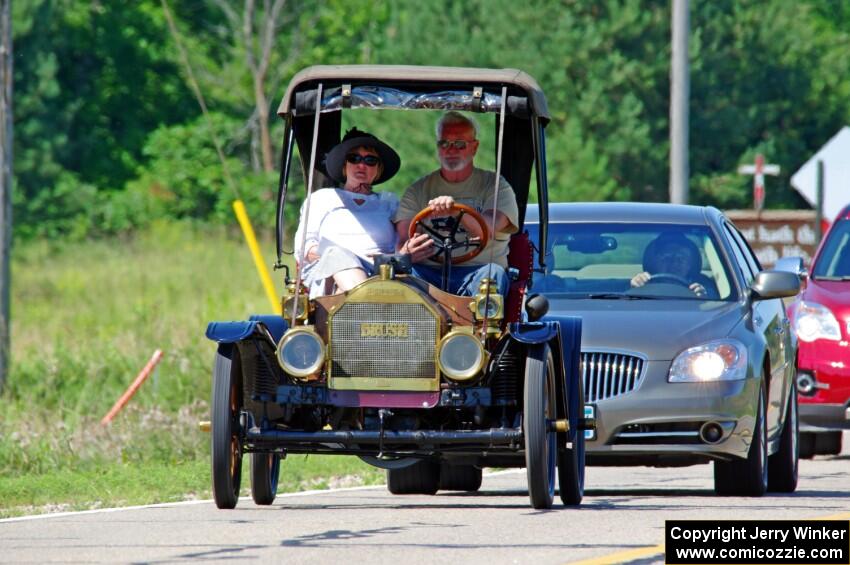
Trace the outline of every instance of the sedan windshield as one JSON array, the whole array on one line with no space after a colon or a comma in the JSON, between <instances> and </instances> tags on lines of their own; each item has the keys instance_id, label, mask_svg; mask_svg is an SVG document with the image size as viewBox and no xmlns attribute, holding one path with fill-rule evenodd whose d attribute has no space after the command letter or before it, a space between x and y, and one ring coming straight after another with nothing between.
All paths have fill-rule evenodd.
<instances>
[{"instance_id":1,"label":"sedan windshield","mask_svg":"<svg viewBox=\"0 0 850 565\"><path fill-rule=\"evenodd\" d=\"M845 280L850 278L850 221L845 221L836 222L828 232L826 242L813 270L813 278L820 279Z\"/></svg>"},{"instance_id":2,"label":"sedan windshield","mask_svg":"<svg viewBox=\"0 0 850 565\"><path fill-rule=\"evenodd\" d=\"M708 227L663 224L569 223L550 222L546 272L534 274L533 290L553 297L609 300L628 299L736 300L736 294L725 259ZM528 224L530 235L537 242L537 224Z\"/></svg>"}]
</instances>

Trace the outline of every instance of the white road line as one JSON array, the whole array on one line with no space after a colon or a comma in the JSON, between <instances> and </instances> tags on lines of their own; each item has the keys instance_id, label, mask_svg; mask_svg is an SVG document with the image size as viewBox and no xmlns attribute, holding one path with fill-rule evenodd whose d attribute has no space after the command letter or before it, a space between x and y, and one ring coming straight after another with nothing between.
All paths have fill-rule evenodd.
<instances>
[{"instance_id":1,"label":"white road line","mask_svg":"<svg viewBox=\"0 0 850 565\"><path fill-rule=\"evenodd\" d=\"M78 511L49 513L0 519L0 523L15 522L92 514L154 508L162 508L213 503L212 499L205 500L195 500L122 507L97 509ZM277 494L276 499L346 492L386 488L385 484L363 486L332 489L312 490ZM511 469L507 470L485 473L484 476L497 476L526 471L523 469ZM250 496L240 497L240 500L247 501L251 500Z\"/></svg>"}]
</instances>

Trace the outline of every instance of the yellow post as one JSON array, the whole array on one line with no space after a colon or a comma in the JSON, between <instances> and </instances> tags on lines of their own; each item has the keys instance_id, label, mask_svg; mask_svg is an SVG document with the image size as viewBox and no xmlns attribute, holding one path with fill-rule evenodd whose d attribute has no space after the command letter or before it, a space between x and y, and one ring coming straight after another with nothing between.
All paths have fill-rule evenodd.
<instances>
[{"instance_id":1,"label":"yellow post","mask_svg":"<svg viewBox=\"0 0 850 565\"><path fill-rule=\"evenodd\" d=\"M278 314L282 314L281 303L274 287L271 277L263 260L255 234L248 216L243 202L238 199L233 201L233 208L236 216L247 242L263 285L274 312Z\"/></svg>"}]
</instances>

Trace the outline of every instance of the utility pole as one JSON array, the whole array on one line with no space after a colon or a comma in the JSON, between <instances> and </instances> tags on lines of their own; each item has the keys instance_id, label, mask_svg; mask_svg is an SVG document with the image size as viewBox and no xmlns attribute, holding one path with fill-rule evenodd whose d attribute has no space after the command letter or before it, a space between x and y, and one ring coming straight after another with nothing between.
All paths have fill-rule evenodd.
<instances>
[{"instance_id":1,"label":"utility pole","mask_svg":"<svg viewBox=\"0 0 850 565\"><path fill-rule=\"evenodd\" d=\"M670 114L670 177L669 181L670 203L687 204L689 199L689 164L688 160L689 146L689 60L688 49L689 27L689 0L672 0L672 12L671 29L672 33L671 54L671 91Z\"/></svg>"},{"instance_id":2,"label":"utility pole","mask_svg":"<svg viewBox=\"0 0 850 565\"><path fill-rule=\"evenodd\" d=\"M6 380L10 354L10 258L12 218L11 200L12 180L12 94L13 74L12 69L11 0L0 0L0 218L0 392Z\"/></svg>"}]
</instances>

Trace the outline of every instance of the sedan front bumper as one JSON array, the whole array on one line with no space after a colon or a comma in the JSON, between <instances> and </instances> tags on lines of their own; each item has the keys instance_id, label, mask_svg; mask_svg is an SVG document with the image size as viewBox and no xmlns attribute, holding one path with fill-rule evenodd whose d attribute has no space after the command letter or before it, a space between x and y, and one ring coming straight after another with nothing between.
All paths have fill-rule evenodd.
<instances>
[{"instance_id":1,"label":"sedan front bumper","mask_svg":"<svg viewBox=\"0 0 850 565\"><path fill-rule=\"evenodd\" d=\"M628 393L596 402L597 437L587 443L587 452L591 464L605 464L607 459L616 460L618 464L629 464L630 459L636 464L666 464L687 464L690 458L694 462L747 456L755 424L760 381L751 377L743 380L703 383L668 383L667 378L669 362L647 362L646 373L638 388ZM716 424L722 432L717 440L709 442L701 431L709 424Z\"/></svg>"}]
</instances>

